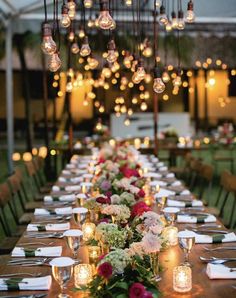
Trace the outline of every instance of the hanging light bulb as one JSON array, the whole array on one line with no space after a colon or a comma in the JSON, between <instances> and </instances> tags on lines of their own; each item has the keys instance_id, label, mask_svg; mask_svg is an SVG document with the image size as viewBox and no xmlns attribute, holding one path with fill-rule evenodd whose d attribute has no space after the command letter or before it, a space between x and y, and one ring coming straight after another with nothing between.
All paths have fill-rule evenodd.
<instances>
[{"instance_id":1,"label":"hanging light bulb","mask_svg":"<svg viewBox=\"0 0 236 298\"><path fill-rule=\"evenodd\" d=\"M183 30L185 27L184 14L182 10L179 10L178 13L178 27L177 25L178 30Z\"/></svg>"},{"instance_id":2,"label":"hanging light bulb","mask_svg":"<svg viewBox=\"0 0 236 298\"><path fill-rule=\"evenodd\" d=\"M79 52L79 47L77 42L74 42L71 46L71 52L74 54L78 54Z\"/></svg>"},{"instance_id":3,"label":"hanging light bulb","mask_svg":"<svg viewBox=\"0 0 236 298\"><path fill-rule=\"evenodd\" d=\"M180 87L182 83L181 76L181 71L182 70L178 69L176 77L173 79L173 83L174 87Z\"/></svg>"},{"instance_id":4,"label":"hanging light bulb","mask_svg":"<svg viewBox=\"0 0 236 298\"><path fill-rule=\"evenodd\" d=\"M138 76L136 72L135 72L132 77L132 80L134 84L139 84L141 81Z\"/></svg>"},{"instance_id":5,"label":"hanging light bulb","mask_svg":"<svg viewBox=\"0 0 236 298\"><path fill-rule=\"evenodd\" d=\"M161 0L154 0L155 2L156 7L159 8L161 5Z\"/></svg>"},{"instance_id":6,"label":"hanging light bulb","mask_svg":"<svg viewBox=\"0 0 236 298\"><path fill-rule=\"evenodd\" d=\"M129 7L132 6L132 0L125 0L126 7L127 6Z\"/></svg>"},{"instance_id":7,"label":"hanging light bulb","mask_svg":"<svg viewBox=\"0 0 236 298\"><path fill-rule=\"evenodd\" d=\"M188 3L187 7L187 11L185 15L185 19L187 23L193 23L195 20L195 15L193 9L194 5L192 0L190 0Z\"/></svg>"},{"instance_id":8,"label":"hanging light bulb","mask_svg":"<svg viewBox=\"0 0 236 298\"><path fill-rule=\"evenodd\" d=\"M158 67L155 67L154 70L154 77L153 88L154 92L158 93L158 94L163 92L165 89L165 85L162 80L160 70Z\"/></svg>"},{"instance_id":9,"label":"hanging light bulb","mask_svg":"<svg viewBox=\"0 0 236 298\"><path fill-rule=\"evenodd\" d=\"M172 29L172 24L168 19L168 22L165 27L166 31L168 32L172 31L173 27Z\"/></svg>"},{"instance_id":10,"label":"hanging light bulb","mask_svg":"<svg viewBox=\"0 0 236 298\"><path fill-rule=\"evenodd\" d=\"M151 82L152 78L152 76L148 73L146 73L144 80L145 80L145 84L146 82L147 84Z\"/></svg>"},{"instance_id":11,"label":"hanging light bulb","mask_svg":"<svg viewBox=\"0 0 236 298\"><path fill-rule=\"evenodd\" d=\"M91 54L90 58L89 56L87 60L90 68L91 69L96 69L99 63L97 59L95 59Z\"/></svg>"},{"instance_id":12,"label":"hanging light bulb","mask_svg":"<svg viewBox=\"0 0 236 298\"><path fill-rule=\"evenodd\" d=\"M69 9L68 14L69 18L72 20L75 18L76 14L76 10L74 9Z\"/></svg>"},{"instance_id":13,"label":"hanging light bulb","mask_svg":"<svg viewBox=\"0 0 236 298\"><path fill-rule=\"evenodd\" d=\"M163 5L162 4L160 8L160 13L159 18L158 20L160 25L164 26L168 23L168 19L165 11L165 6Z\"/></svg>"},{"instance_id":14,"label":"hanging light bulb","mask_svg":"<svg viewBox=\"0 0 236 298\"><path fill-rule=\"evenodd\" d=\"M146 102L144 101L143 100L140 106L140 108L142 111L146 111L148 107Z\"/></svg>"},{"instance_id":15,"label":"hanging light bulb","mask_svg":"<svg viewBox=\"0 0 236 298\"><path fill-rule=\"evenodd\" d=\"M61 61L57 52L51 55L48 63L48 67L51 72L56 72L61 66Z\"/></svg>"},{"instance_id":16,"label":"hanging light bulb","mask_svg":"<svg viewBox=\"0 0 236 298\"><path fill-rule=\"evenodd\" d=\"M81 45L80 55L83 57L89 56L91 52L91 49L89 45L88 38L89 37L85 36L83 42L82 47Z\"/></svg>"},{"instance_id":17,"label":"hanging light bulb","mask_svg":"<svg viewBox=\"0 0 236 298\"><path fill-rule=\"evenodd\" d=\"M102 75L106 78L110 78L112 74L112 72L108 64L106 63L103 68L102 71Z\"/></svg>"},{"instance_id":18,"label":"hanging light bulb","mask_svg":"<svg viewBox=\"0 0 236 298\"><path fill-rule=\"evenodd\" d=\"M66 92L71 93L73 89L73 85L71 81L68 81L66 85Z\"/></svg>"},{"instance_id":19,"label":"hanging light bulb","mask_svg":"<svg viewBox=\"0 0 236 298\"><path fill-rule=\"evenodd\" d=\"M131 58L134 58L127 52L126 51L125 56L123 62L124 66L127 68L131 68L131 60L132 62Z\"/></svg>"},{"instance_id":20,"label":"hanging light bulb","mask_svg":"<svg viewBox=\"0 0 236 298\"><path fill-rule=\"evenodd\" d=\"M124 125L127 126L131 125L130 124L130 120L129 117L126 117L124 121Z\"/></svg>"},{"instance_id":21,"label":"hanging light bulb","mask_svg":"<svg viewBox=\"0 0 236 298\"><path fill-rule=\"evenodd\" d=\"M68 5L63 4L62 7L61 14L60 25L65 28L69 27L71 23L71 20L68 14L69 10L67 6Z\"/></svg>"},{"instance_id":22,"label":"hanging light bulb","mask_svg":"<svg viewBox=\"0 0 236 298\"><path fill-rule=\"evenodd\" d=\"M177 29L178 27L178 21L175 11L172 11L171 15L172 21L172 27L173 29Z\"/></svg>"},{"instance_id":23,"label":"hanging light bulb","mask_svg":"<svg viewBox=\"0 0 236 298\"><path fill-rule=\"evenodd\" d=\"M48 55L51 55L55 53L57 48L56 44L52 38L52 31L51 27L49 23L43 23L42 28L42 39L41 48L44 53Z\"/></svg>"},{"instance_id":24,"label":"hanging light bulb","mask_svg":"<svg viewBox=\"0 0 236 298\"><path fill-rule=\"evenodd\" d=\"M133 54L133 58L132 62L131 71L134 72L136 71L136 67L138 63L138 60L136 54Z\"/></svg>"},{"instance_id":25,"label":"hanging light bulb","mask_svg":"<svg viewBox=\"0 0 236 298\"><path fill-rule=\"evenodd\" d=\"M80 28L78 34L79 38L83 39L85 36L85 32L83 28Z\"/></svg>"},{"instance_id":26,"label":"hanging light bulb","mask_svg":"<svg viewBox=\"0 0 236 298\"><path fill-rule=\"evenodd\" d=\"M143 60L141 59L139 59L139 60L136 73L140 81L142 81L145 77L146 72L145 72Z\"/></svg>"},{"instance_id":27,"label":"hanging light bulb","mask_svg":"<svg viewBox=\"0 0 236 298\"><path fill-rule=\"evenodd\" d=\"M121 79L121 84L126 86L128 84L128 80L127 77L123 76Z\"/></svg>"},{"instance_id":28,"label":"hanging light bulb","mask_svg":"<svg viewBox=\"0 0 236 298\"><path fill-rule=\"evenodd\" d=\"M113 39L111 39L108 43L108 53L107 58L106 58L109 63L113 63L117 60L116 47L115 43Z\"/></svg>"},{"instance_id":29,"label":"hanging light bulb","mask_svg":"<svg viewBox=\"0 0 236 298\"><path fill-rule=\"evenodd\" d=\"M75 37L75 33L72 31L70 31L68 35L68 40L71 42L73 42Z\"/></svg>"},{"instance_id":30,"label":"hanging light bulb","mask_svg":"<svg viewBox=\"0 0 236 298\"><path fill-rule=\"evenodd\" d=\"M143 56L147 57L147 58L152 56L153 52L152 48L149 41L147 41L144 48L143 53L142 51Z\"/></svg>"},{"instance_id":31,"label":"hanging light bulb","mask_svg":"<svg viewBox=\"0 0 236 298\"><path fill-rule=\"evenodd\" d=\"M87 24L89 28L92 28L94 25L94 21L91 19L89 19Z\"/></svg>"},{"instance_id":32,"label":"hanging light bulb","mask_svg":"<svg viewBox=\"0 0 236 298\"><path fill-rule=\"evenodd\" d=\"M75 11L76 6L75 2L73 1L75 0L68 0L67 3L68 9L74 9Z\"/></svg>"},{"instance_id":33,"label":"hanging light bulb","mask_svg":"<svg viewBox=\"0 0 236 298\"><path fill-rule=\"evenodd\" d=\"M107 30L114 26L114 21L111 16L109 12L107 4L108 4L107 0L100 0L100 12L99 16L97 20L98 22L98 26L102 29Z\"/></svg>"},{"instance_id":34,"label":"hanging light bulb","mask_svg":"<svg viewBox=\"0 0 236 298\"><path fill-rule=\"evenodd\" d=\"M170 77L168 71L165 70L162 74L162 79L164 83L168 83L170 79Z\"/></svg>"},{"instance_id":35,"label":"hanging light bulb","mask_svg":"<svg viewBox=\"0 0 236 298\"><path fill-rule=\"evenodd\" d=\"M93 5L93 0L84 0L84 7L87 8L91 8Z\"/></svg>"}]
</instances>

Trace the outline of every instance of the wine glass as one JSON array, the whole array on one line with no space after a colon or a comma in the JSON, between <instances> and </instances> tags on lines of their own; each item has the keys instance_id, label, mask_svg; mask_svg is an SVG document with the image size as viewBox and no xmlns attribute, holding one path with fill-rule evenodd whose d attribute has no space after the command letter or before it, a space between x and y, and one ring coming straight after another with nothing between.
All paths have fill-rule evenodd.
<instances>
[{"instance_id":1,"label":"wine glass","mask_svg":"<svg viewBox=\"0 0 236 298\"><path fill-rule=\"evenodd\" d=\"M180 248L184 251L185 256L184 258L184 262L183 264L191 267L191 265L189 261L189 255L195 243L195 233L191 231L182 231L178 233L178 239Z\"/></svg>"},{"instance_id":2,"label":"wine glass","mask_svg":"<svg viewBox=\"0 0 236 298\"><path fill-rule=\"evenodd\" d=\"M164 211L163 210L165 207L167 201L167 197L165 196L161 196L163 197L160 197L157 199L160 207L160 211Z\"/></svg>"},{"instance_id":3,"label":"wine glass","mask_svg":"<svg viewBox=\"0 0 236 298\"><path fill-rule=\"evenodd\" d=\"M163 212L165 217L167 221L170 225L171 226L173 226L175 221L177 217L177 213L181 210L179 208L171 207L167 207L163 209Z\"/></svg>"},{"instance_id":4,"label":"wine glass","mask_svg":"<svg viewBox=\"0 0 236 298\"><path fill-rule=\"evenodd\" d=\"M77 259L77 256L78 250L80 246L82 235L83 237L83 232L80 230L72 229L64 232L63 236L65 237L68 247L72 250L74 258L75 259Z\"/></svg>"},{"instance_id":5,"label":"wine glass","mask_svg":"<svg viewBox=\"0 0 236 298\"><path fill-rule=\"evenodd\" d=\"M74 208L72 211L74 220L76 224L80 227L81 227L81 225L85 222L88 210L87 208L81 207L77 207L79 208Z\"/></svg>"},{"instance_id":6,"label":"wine glass","mask_svg":"<svg viewBox=\"0 0 236 298\"><path fill-rule=\"evenodd\" d=\"M72 276L73 272L73 266L75 262L74 260L68 257L60 257L52 260L51 260L50 264L52 267L52 272L53 276L56 281L60 286L61 290L61 292L58 296L58 298L67 298L71 296L63 292L66 290L66 286L68 282Z\"/></svg>"}]
</instances>

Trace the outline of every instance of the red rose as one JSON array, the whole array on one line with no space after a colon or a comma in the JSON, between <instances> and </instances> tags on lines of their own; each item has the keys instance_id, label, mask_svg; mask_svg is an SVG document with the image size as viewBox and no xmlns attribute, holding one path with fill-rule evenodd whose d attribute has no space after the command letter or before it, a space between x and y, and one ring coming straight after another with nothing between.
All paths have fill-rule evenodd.
<instances>
[{"instance_id":1,"label":"red rose","mask_svg":"<svg viewBox=\"0 0 236 298\"><path fill-rule=\"evenodd\" d=\"M97 199L96 197L96 202L100 203L101 204L110 204L111 202L110 198L104 197L98 197Z\"/></svg>"},{"instance_id":2,"label":"red rose","mask_svg":"<svg viewBox=\"0 0 236 298\"><path fill-rule=\"evenodd\" d=\"M98 272L97 270L99 276L104 277L106 279L110 278L112 274L112 266L109 262L106 262L102 263L100 266L99 264L98 270Z\"/></svg>"},{"instance_id":3,"label":"red rose","mask_svg":"<svg viewBox=\"0 0 236 298\"><path fill-rule=\"evenodd\" d=\"M144 212L151 211L151 208L144 202L139 202L134 205L133 206L131 212L131 217L139 216L143 214Z\"/></svg>"},{"instance_id":4,"label":"red rose","mask_svg":"<svg viewBox=\"0 0 236 298\"><path fill-rule=\"evenodd\" d=\"M138 193L138 196L142 198L145 196L145 193L143 189L140 189Z\"/></svg>"},{"instance_id":5,"label":"red rose","mask_svg":"<svg viewBox=\"0 0 236 298\"><path fill-rule=\"evenodd\" d=\"M98 224L103 223L110 223L110 219L106 218L102 218L102 219L98 221Z\"/></svg>"},{"instance_id":6,"label":"red rose","mask_svg":"<svg viewBox=\"0 0 236 298\"><path fill-rule=\"evenodd\" d=\"M144 286L140 283L133 283L129 290L129 298L143 298L146 291Z\"/></svg>"},{"instance_id":7,"label":"red rose","mask_svg":"<svg viewBox=\"0 0 236 298\"><path fill-rule=\"evenodd\" d=\"M105 159L101 157L100 157L98 161L98 164L105 163Z\"/></svg>"}]
</instances>

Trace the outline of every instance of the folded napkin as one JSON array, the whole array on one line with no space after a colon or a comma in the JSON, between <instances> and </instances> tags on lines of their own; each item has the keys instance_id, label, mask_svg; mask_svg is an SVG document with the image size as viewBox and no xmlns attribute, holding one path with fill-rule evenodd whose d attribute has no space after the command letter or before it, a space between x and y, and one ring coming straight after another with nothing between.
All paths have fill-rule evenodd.
<instances>
[{"instance_id":1,"label":"folded napkin","mask_svg":"<svg viewBox=\"0 0 236 298\"><path fill-rule=\"evenodd\" d=\"M222 264L214 264L208 263L207 265L206 272L209 278L212 279L236 279L236 271L231 272L229 268Z\"/></svg>"},{"instance_id":2,"label":"folded napkin","mask_svg":"<svg viewBox=\"0 0 236 298\"><path fill-rule=\"evenodd\" d=\"M62 215L68 215L72 214L72 207L67 207L63 208L56 208L53 210L49 210L41 208L36 208L34 212L34 215L55 215L53 214Z\"/></svg>"},{"instance_id":3,"label":"folded napkin","mask_svg":"<svg viewBox=\"0 0 236 298\"><path fill-rule=\"evenodd\" d=\"M167 197L170 196L175 195L175 192L161 188L159 192L154 195L155 198Z\"/></svg>"},{"instance_id":4,"label":"folded napkin","mask_svg":"<svg viewBox=\"0 0 236 298\"><path fill-rule=\"evenodd\" d=\"M87 170L85 169L73 169L73 173L76 175L82 175L87 173Z\"/></svg>"},{"instance_id":5,"label":"folded napkin","mask_svg":"<svg viewBox=\"0 0 236 298\"><path fill-rule=\"evenodd\" d=\"M150 182L150 186L154 186L159 185L161 188L161 186L165 186L168 184L166 182L159 180L154 180Z\"/></svg>"},{"instance_id":6,"label":"folded napkin","mask_svg":"<svg viewBox=\"0 0 236 298\"><path fill-rule=\"evenodd\" d=\"M74 169L75 167L75 165L73 164L67 164L66 167L66 169Z\"/></svg>"},{"instance_id":7,"label":"folded napkin","mask_svg":"<svg viewBox=\"0 0 236 298\"><path fill-rule=\"evenodd\" d=\"M206 243L204 244L211 243L217 243L236 242L236 237L235 233L231 232L233 233L223 234L216 234L211 236L209 235L199 234L195 233L195 243L200 244Z\"/></svg>"},{"instance_id":8,"label":"folded napkin","mask_svg":"<svg viewBox=\"0 0 236 298\"><path fill-rule=\"evenodd\" d=\"M64 183L66 182L71 183L75 183L73 184L79 183L83 181L83 177L82 176L80 177L73 177L69 178L59 177L58 180L60 182L64 182Z\"/></svg>"},{"instance_id":9,"label":"folded napkin","mask_svg":"<svg viewBox=\"0 0 236 298\"><path fill-rule=\"evenodd\" d=\"M48 224L44 225L38 224L40 225L34 224L28 224L27 229L27 231L55 231L66 230L70 229L70 223L62 223L60 224Z\"/></svg>"},{"instance_id":10,"label":"folded napkin","mask_svg":"<svg viewBox=\"0 0 236 298\"><path fill-rule=\"evenodd\" d=\"M93 177L93 175L91 174L85 173L87 174L84 174L82 175L84 179L92 179Z\"/></svg>"},{"instance_id":11,"label":"folded napkin","mask_svg":"<svg viewBox=\"0 0 236 298\"><path fill-rule=\"evenodd\" d=\"M53 196L45 196L44 198L44 202L58 202L56 201L65 202L73 202L75 200L76 196L73 194L67 194L69 195Z\"/></svg>"},{"instance_id":12,"label":"folded napkin","mask_svg":"<svg viewBox=\"0 0 236 298\"><path fill-rule=\"evenodd\" d=\"M172 207L199 207L203 206L203 205L202 201L198 200L189 201L185 201L170 199L168 199L167 202L167 206Z\"/></svg>"},{"instance_id":13,"label":"folded napkin","mask_svg":"<svg viewBox=\"0 0 236 298\"><path fill-rule=\"evenodd\" d=\"M180 186L181 184L181 182L177 180L175 181L172 183L171 182L171 186Z\"/></svg>"},{"instance_id":14,"label":"folded napkin","mask_svg":"<svg viewBox=\"0 0 236 298\"><path fill-rule=\"evenodd\" d=\"M159 168L158 171L163 172L168 170L169 169L165 166L163 166Z\"/></svg>"},{"instance_id":15,"label":"folded napkin","mask_svg":"<svg viewBox=\"0 0 236 298\"><path fill-rule=\"evenodd\" d=\"M82 163L78 165L78 168L81 169L86 169L88 166L88 162L84 163Z\"/></svg>"},{"instance_id":16,"label":"folded napkin","mask_svg":"<svg viewBox=\"0 0 236 298\"><path fill-rule=\"evenodd\" d=\"M156 165L157 168L159 168L164 166L164 163L162 162L158 162Z\"/></svg>"},{"instance_id":17,"label":"folded napkin","mask_svg":"<svg viewBox=\"0 0 236 298\"><path fill-rule=\"evenodd\" d=\"M203 215L199 214L198 216L184 215L179 214L177 217L177 222L180 223L205 223L216 222L216 217L213 215Z\"/></svg>"},{"instance_id":18,"label":"folded napkin","mask_svg":"<svg viewBox=\"0 0 236 298\"><path fill-rule=\"evenodd\" d=\"M53 247L40 247L36 249L28 249L20 247L15 247L12 252L11 255L13 257L23 257L21 256L30 257L57 257L61 256L62 252L62 246L57 246Z\"/></svg>"},{"instance_id":19,"label":"folded napkin","mask_svg":"<svg viewBox=\"0 0 236 298\"><path fill-rule=\"evenodd\" d=\"M63 170L62 173L64 175L71 175L71 171L69 170Z\"/></svg>"},{"instance_id":20,"label":"folded napkin","mask_svg":"<svg viewBox=\"0 0 236 298\"><path fill-rule=\"evenodd\" d=\"M149 173L144 173L143 177L144 176L146 178L161 178L161 174L152 172L147 172Z\"/></svg>"},{"instance_id":21,"label":"folded napkin","mask_svg":"<svg viewBox=\"0 0 236 298\"><path fill-rule=\"evenodd\" d=\"M164 177L169 178L174 178L175 176L175 174L173 173L169 173Z\"/></svg>"},{"instance_id":22,"label":"folded napkin","mask_svg":"<svg viewBox=\"0 0 236 298\"><path fill-rule=\"evenodd\" d=\"M190 195L192 193L190 191L186 189L186 190L181 191L180 195Z\"/></svg>"},{"instance_id":23,"label":"folded napkin","mask_svg":"<svg viewBox=\"0 0 236 298\"><path fill-rule=\"evenodd\" d=\"M1 278L0 281L0 290L3 291L11 291L28 290L32 291L43 290L49 290L51 286L52 280L52 278L49 274L48 276L33 278L11 278L5 279Z\"/></svg>"}]
</instances>

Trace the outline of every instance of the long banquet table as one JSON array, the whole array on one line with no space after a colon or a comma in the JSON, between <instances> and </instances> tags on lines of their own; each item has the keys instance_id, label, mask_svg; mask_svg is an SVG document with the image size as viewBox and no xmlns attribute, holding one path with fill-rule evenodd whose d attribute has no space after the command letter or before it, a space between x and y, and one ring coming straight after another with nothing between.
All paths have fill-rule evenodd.
<instances>
[{"instance_id":1,"label":"long banquet table","mask_svg":"<svg viewBox=\"0 0 236 298\"><path fill-rule=\"evenodd\" d=\"M213 255L217 257L236 257L235 251L228 251L209 253L202 248L205 246L213 248L220 245L214 244L197 244L193 247L190 257L192 265L193 287L190 292L183 294L174 292L172 279L173 268L178 265L183 261L183 253L177 245L168 249L160 254L160 262L163 269L161 275L162 279L159 283L159 287L164 297L173 297L194 298L198 297L204 298L215 297L213 298L230 297L236 297L236 289L232 286L236 284L233 280L210 280L206 274L206 265L199 260L199 256L208 256ZM28 267L14 266L7 266L6 263L12 257L8 256L2 256L0 263L0 274L2 275L12 273L41 273L42 276L51 275L51 267L48 265ZM53 280L51 288L48 292L42 291L26 291L8 292L4 291L0 292L0 296L28 295L34 293L47 293L47 297L54 298L60 293L59 285ZM68 249L64 239L40 239L41 242L48 243L52 242L56 246L61 245L63 248L62 256L68 256L72 257L72 252ZM67 292L73 297L91 297L79 292L75 292L71 290L74 288L73 277L67 286L68 290ZM82 262L88 262L87 250L86 247L81 247L78 254ZM25 238L23 234L18 243L18 245L23 245L27 242L35 242L40 241L36 239ZM186 226L183 224L176 224L180 231ZM77 228L77 227L71 218L71 228ZM224 243L223 246L232 246L232 243ZM34 216L32 223L37 219Z\"/></svg>"}]
</instances>

